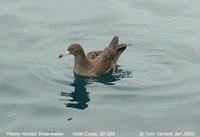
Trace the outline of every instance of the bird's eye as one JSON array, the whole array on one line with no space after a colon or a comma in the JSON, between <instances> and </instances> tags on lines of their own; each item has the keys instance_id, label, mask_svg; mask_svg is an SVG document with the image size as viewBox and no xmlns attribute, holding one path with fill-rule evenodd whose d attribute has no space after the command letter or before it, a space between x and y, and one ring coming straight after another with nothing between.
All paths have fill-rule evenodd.
<instances>
[{"instance_id":1,"label":"bird's eye","mask_svg":"<svg viewBox=\"0 0 200 137\"><path fill-rule=\"evenodd\" d=\"M73 48L72 50L74 51L76 49Z\"/></svg>"}]
</instances>

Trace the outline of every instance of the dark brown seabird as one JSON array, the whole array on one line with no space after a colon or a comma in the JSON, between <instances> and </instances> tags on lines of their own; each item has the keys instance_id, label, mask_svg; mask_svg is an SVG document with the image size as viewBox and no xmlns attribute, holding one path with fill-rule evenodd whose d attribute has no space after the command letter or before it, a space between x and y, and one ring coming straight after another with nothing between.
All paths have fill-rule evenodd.
<instances>
[{"instance_id":1,"label":"dark brown seabird","mask_svg":"<svg viewBox=\"0 0 200 137\"><path fill-rule=\"evenodd\" d=\"M117 61L122 52L125 50L128 45L132 45L130 44L118 44L119 40L120 39L116 36L114 36L112 40L108 46L102 51L95 51L89 52L86 56L83 49L80 44L75 43L70 45L67 50L60 54L59 58L61 58L64 56L70 55L74 55L75 59L74 68L73 70L75 74L83 76L90 77L99 76L107 72L116 67L117 63Z\"/></svg>"}]
</instances>

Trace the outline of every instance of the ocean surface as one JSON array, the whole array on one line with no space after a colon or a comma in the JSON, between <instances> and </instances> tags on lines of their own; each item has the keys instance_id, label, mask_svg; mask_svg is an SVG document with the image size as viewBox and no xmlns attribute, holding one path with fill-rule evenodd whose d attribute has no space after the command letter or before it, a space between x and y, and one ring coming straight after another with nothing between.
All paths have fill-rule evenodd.
<instances>
[{"instance_id":1,"label":"ocean surface","mask_svg":"<svg viewBox=\"0 0 200 137\"><path fill-rule=\"evenodd\" d=\"M18 132L23 136L26 134L36 132L38 137L39 132L49 133L62 132L62 137L89 136L120 137L159 136L159 132L174 136L176 131L181 136L188 135L194 137L200 137L200 0L194 0L108 0L0 0L0 137L8 137ZM121 56L118 62L119 66L115 76L108 75L93 79L85 79L81 77L74 77L73 70L74 59L71 55L60 60L58 57L71 43L80 43L84 48L86 52L104 49L114 36L119 36L121 43L134 44L126 49Z\"/></svg>"}]
</instances>

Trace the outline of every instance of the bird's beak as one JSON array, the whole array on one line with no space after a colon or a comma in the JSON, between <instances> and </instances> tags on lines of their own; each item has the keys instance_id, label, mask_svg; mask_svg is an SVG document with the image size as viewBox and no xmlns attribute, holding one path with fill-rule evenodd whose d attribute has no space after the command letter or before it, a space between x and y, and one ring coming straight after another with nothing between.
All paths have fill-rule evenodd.
<instances>
[{"instance_id":1,"label":"bird's beak","mask_svg":"<svg viewBox=\"0 0 200 137\"><path fill-rule=\"evenodd\" d=\"M71 53L68 51L64 51L63 53L59 55L59 57L60 59L65 56L69 55Z\"/></svg>"}]
</instances>

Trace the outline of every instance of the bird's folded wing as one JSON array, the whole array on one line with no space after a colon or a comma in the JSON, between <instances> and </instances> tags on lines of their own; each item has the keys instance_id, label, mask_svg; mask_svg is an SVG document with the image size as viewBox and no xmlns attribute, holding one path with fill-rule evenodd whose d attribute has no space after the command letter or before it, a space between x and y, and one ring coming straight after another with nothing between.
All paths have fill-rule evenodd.
<instances>
[{"instance_id":1,"label":"bird's folded wing","mask_svg":"<svg viewBox=\"0 0 200 137\"><path fill-rule=\"evenodd\" d=\"M110 64L114 61L112 61L114 58L115 53L117 49L119 39L118 41L118 37L115 36L107 47L96 57L93 61L96 66L96 71L97 69L98 73L103 73L108 71L109 69L110 71L110 66L112 66L112 64Z\"/></svg>"},{"instance_id":2,"label":"bird's folded wing","mask_svg":"<svg viewBox=\"0 0 200 137\"><path fill-rule=\"evenodd\" d=\"M93 52L89 52L86 56L87 59L94 59L103 51L91 51Z\"/></svg>"}]
</instances>

